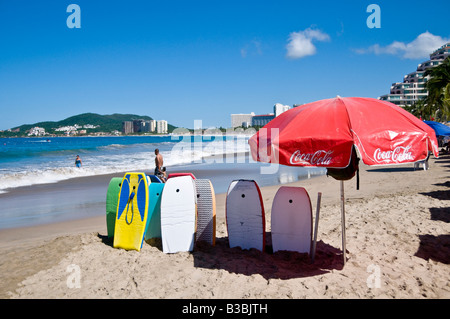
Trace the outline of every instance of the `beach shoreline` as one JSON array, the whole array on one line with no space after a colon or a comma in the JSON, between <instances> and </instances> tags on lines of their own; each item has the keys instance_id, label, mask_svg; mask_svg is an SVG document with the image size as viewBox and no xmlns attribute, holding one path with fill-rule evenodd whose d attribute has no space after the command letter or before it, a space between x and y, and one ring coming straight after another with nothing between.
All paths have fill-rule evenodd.
<instances>
[{"instance_id":1,"label":"beach shoreline","mask_svg":"<svg viewBox=\"0 0 450 319\"><path fill-rule=\"evenodd\" d=\"M394 167L368 167L361 164L360 177L360 190L356 190L356 179L345 182L347 245L347 264L342 264L339 182L326 175L286 184L260 187L266 212L266 231L270 236L270 211L273 198L280 186L304 187L310 195L314 218L318 192L322 192L316 262L311 264L310 259L302 254L283 252L272 253L228 247L225 219L225 193L217 194L217 243L215 247L199 244L192 253L163 254L159 243L145 243L141 252L114 249L106 235L106 215L31 227L0 230L1 276L0 298L223 298L269 298L273 299L306 298L450 298L449 273L450 256L449 245L449 211L450 187L448 177L449 155L436 159L430 159L430 170L414 170L413 164ZM67 286L67 267L73 264L79 265L82 276L81 287L73 290ZM375 273L369 269L379 269L379 286L369 288L369 281Z\"/></svg>"},{"instance_id":2,"label":"beach shoreline","mask_svg":"<svg viewBox=\"0 0 450 319\"><path fill-rule=\"evenodd\" d=\"M5 193L0 193L0 206L4 208L0 214L0 230L5 229L38 225L99 216L104 214L107 188L111 179L117 177L123 177L126 171L120 172L73 177L54 182L29 185L5 189ZM270 174L261 174L262 170L270 168L270 164L254 162L250 161L249 152L239 152L235 153L204 157L201 161L192 163L167 166L167 174L185 172L193 173L199 179L210 179L213 184L216 193L225 193L232 179L256 179L260 186L273 185L290 181L304 179L325 173L322 169L313 168L307 169L300 167L296 168L279 166L272 170ZM151 174L155 174L149 164L149 169L141 170L131 170Z\"/></svg>"}]
</instances>

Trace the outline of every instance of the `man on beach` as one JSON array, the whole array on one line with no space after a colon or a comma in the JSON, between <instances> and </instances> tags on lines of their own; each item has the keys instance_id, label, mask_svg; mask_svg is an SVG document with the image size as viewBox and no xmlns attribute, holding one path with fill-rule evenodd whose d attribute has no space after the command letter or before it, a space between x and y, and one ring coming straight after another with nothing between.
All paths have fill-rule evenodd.
<instances>
[{"instance_id":1,"label":"man on beach","mask_svg":"<svg viewBox=\"0 0 450 319\"><path fill-rule=\"evenodd\" d=\"M163 156L159 153L159 149L155 149L155 156L156 154L155 161L155 170L154 174L159 178L165 183L166 181L166 177L165 170L163 167Z\"/></svg>"}]
</instances>

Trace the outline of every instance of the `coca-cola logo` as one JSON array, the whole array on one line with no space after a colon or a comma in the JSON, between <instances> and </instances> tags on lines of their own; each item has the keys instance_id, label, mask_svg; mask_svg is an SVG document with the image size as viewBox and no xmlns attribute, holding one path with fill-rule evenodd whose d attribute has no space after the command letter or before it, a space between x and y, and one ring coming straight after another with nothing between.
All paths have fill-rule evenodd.
<instances>
[{"instance_id":1,"label":"coca-cola logo","mask_svg":"<svg viewBox=\"0 0 450 319\"><path fill-rule=\"evenodd\" d=\"M410 153L411 146L406 147L402 147L401 146L397 147L393 150L389 150L383 151L379 148L374 151L374 155L375 161L380 162L393 162L400 163L402 162L414 160L414 159L411 152Z\"/></svg>"},{"instance_id":2,"label":"coca-cola logo","mask_svg":"<svg viewBox=\"0 0 450 319\"><path fill-rule=\"evenodd\" d=\"M299 149L291 155L290 159L290 163L294 165L309 165L324 166L329 165L332 159L331 155L334 151L329 151L319 150L313 153L302 153Z\"/></svg>"}]
</instances>

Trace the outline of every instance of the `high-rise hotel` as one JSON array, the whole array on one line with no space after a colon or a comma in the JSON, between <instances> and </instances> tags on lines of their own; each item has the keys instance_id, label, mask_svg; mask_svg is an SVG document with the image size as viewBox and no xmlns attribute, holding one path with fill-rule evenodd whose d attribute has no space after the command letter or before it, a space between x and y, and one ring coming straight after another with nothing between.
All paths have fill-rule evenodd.
<instances>
[{"instance_id":1,"label":"high-rise hotel","mask_svg":"<svg viewBox=\"0 0 450 319\"><path fill-rule=\"evenodd\" d=\"M233 128L243 126L243 127L256 126L263 126L282 113L292 108L288 105L284 105L280 103L276 103L273 108L274 113L265 114L261 115L255 115L254 111L249 114L231 114L231 127Z\"/></svg>"},{"instance_id":2,"label":"high-rise hotel","mask_svg":"<svg viewBox=\"0 0 450 319\"><path fill-rule=\"evenodd\" d=\"M168 134L168 125L167 121L163 120L151 120L149 121L141 119L130 121L124 121L122 124L122 134L143 133L149 133L149 132L161 134Z\"/></svg>"},{"instance_id":3,"label":"high-rise hotel","mask_svg":"<svg viewBox=\"0 0 450 319\"><path fill-rule=\"evenodd\" d=\"M450 43L447 43L430 54L430 58L429 60L418 65L417 70L404 76L403 82L393 83L390 90L390 94L383 95L378 98L381 100L385 100L400 106L410 106L419 100L421 100L427 97L428 93L426 86L429 76L425 77L424 74L427 69L434 67L442 63L445 58L450 55Z\"/></svg>"}]
</instances>

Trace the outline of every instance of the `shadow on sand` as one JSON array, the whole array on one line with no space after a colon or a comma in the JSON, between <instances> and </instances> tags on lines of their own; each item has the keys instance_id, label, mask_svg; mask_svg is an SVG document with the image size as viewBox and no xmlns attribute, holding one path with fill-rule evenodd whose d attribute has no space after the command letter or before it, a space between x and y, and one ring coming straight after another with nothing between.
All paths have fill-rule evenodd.
<instances>
[{"instance_id":1,"label":"shadow on sand","mask_svg":"<svg viewBox=\"0 0 450 319\"><path fill-rule=\"evenodd\" d=\"M431 220L440 221L447 223L450 223L450 207L438 208L433 208L435 207L431 208L430 209Z\"/></svg>"},{"instance_id":2,"label":"shadow on sand","mask_svg":"<svg viewBox=\"0 0 450 319\"><path fill-rule=\"evenodd\" d=\"M428 235L419 235L420 241L420 245L418 250L415 255L416 256L428 260L430 259L441 263L450 264L450 235L437 235L437 236L426 234Z\"/></svg>"},{"instance_id":3,"label":"shadow on sand","mask_svg":"<svg viewBox=\"0 0 450 319\"><path fill-rule=\"evenodd\" d=\"M250 276L255 274L259 274L266 279L287 279L308 277L315 276L331 272L333 270L340 270L343 268L342 251L321 241L317 242L316 248L315 263L311 262L310 254L287 251L280 251L273 253L271 245L266 245L265 253L256 249L244 250L239 247L229 248L228 237L216 238L216 243L214 247L208 243L202 242L196 242L194 249L191 253L194 259L194 267L209 269L222 269L232 273L240 274ZM145 241L144 243L156 248L162 252L162 243L161 238L156 238ZM97 236L101 239L104 244L113 247L113 238L99 234ZM266 235L266 241L271 244L269 231Z\"/></svg>"},{"instance_id":4,"label":"shadow on sand","mask_svg":"<svg viewBox=\"0 0 450 319\"><path fill-rule=\"evenodd\" d=\"M372 172L405 172L419 170L414 168L413 166L410 167L390 167L371 169L367 169L367 172L371 173Z\"/></svg>"},{"instance_id":5,"label":"shadow on sand","mask_svg":"<svg viewBox=\"0 0 450 319\"><path fill-rule=\"evenodd\" d=\"M193 253L195 267L210 269L222 269L232 273L241 274L249 276L256 274L260 275L267 280L270 279L287 279L308 277L315 276L327 273L333 270L341 270L343 266L341 250L333 247L321 241L317 242L315 261L312 264L310 254L287 251L278 251L273 254L271 246L266 245L266 251L262 252L256 249L243 250L239 247L229 248L228 237L217 238L215 246L200 242L196 244L196 248Z\"/></svg>"},{"instance_id":6,"label":"shadow on sand","mask_svg":"<svg viewBox=\"0 0 450 319\"><path fill-rule=\"evenodd\" d=\"M437 235L433 234L427 234L425 235L419 235L420 245L418 250L415 255L426 260L432 260L450 265L450 235L446 234ZM429 209L430 213L430 219L437 222L450 223L450 207L433 207ZM446 187L447 189L428 192L420 194L428 196L436 199L443 200L450 200L450 181L445 181L447 182L434 184L435 186ZM440 162L450 162L448 158Z\"/></svg>"}]
</instances>

